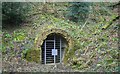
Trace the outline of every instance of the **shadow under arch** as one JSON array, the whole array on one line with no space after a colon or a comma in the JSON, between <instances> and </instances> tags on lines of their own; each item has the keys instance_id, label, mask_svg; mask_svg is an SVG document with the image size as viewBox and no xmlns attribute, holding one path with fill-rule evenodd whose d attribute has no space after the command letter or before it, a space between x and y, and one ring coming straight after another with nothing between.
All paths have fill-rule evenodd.
<instances>
[{"instance_id":1,"label":"shadow under arch","mask_svg":"<svg viewBox=\"0 0 120 74\"><path fill-rule=\"evenodd\" d=\"M66 40L61 34L57 33L51 33L51 35L50 33L44 41L41 47L41 53L42 61L41 59L42 63L43 64L47 64L58 63L62 63L65 51L64 53L64 51L68 46L68 42ZM55 54L56 54L54 59L54 55L51 53L53 53L52 50L55 49L56 50Z\"/></svg>"}]
</instances>

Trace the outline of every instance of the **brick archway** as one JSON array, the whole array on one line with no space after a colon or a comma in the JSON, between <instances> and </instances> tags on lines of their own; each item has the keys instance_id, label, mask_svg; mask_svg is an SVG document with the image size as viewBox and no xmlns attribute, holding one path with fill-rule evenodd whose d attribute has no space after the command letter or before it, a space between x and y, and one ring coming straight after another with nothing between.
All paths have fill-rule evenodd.
<instances>
[{"instance_id":1,"label":"brick archway","mask_svg":"<svg viewBox=\"0 0 120 74\"><path fill-rule=\"evenodd\" d=\"M72 49L72 46L73 46L73 41L69 34L65 31L60 29L52 28L52 29L47 30L39 34L39 35L37 35L37 38L35 39L35 48L36 50L40 50L40 53L41 53L41 47L44 41L47 38L47 36L53 33L61 35L63 38L66 39L67 42L68 44L67 44L67 48L68 50L65 50L65 55L69 50ZM43 58L40 56L40 61L41 61L41 58ZM40 54L41 55L41 54Z\"/></svg>"}]
</instances>

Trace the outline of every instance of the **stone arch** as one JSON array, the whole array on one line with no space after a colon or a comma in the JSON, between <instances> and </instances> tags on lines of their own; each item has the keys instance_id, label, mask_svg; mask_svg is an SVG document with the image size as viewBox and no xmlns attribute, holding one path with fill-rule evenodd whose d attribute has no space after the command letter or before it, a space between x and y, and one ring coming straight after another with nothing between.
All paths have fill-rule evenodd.
<instances>
[{"instance_id":1,"label":"stone arch","mask_svg":"<svg viewBox=\"0 0 120 74\"><path fill-rule=\"evenodd\" d=\"M39 34L36 39L35 41L36 43L35 43L35 46L37 50L40 50L40 53L41 53L41 47L44 41L47 38L47 36L53 33L61 35L64 39L66 39L67 42L68 44L67 44L68 46L67 47L68 50L65 50L65 55L69 50L72 49L73 46L73 40L72 40L72 37L65 30L62 30L62 29L56 29L56 28L52 28L52 29L47 30ZM41 61L41 56L40 56L40 61ZM40 54L41 55L41 54Z\"/></svg>"}]
</instances>

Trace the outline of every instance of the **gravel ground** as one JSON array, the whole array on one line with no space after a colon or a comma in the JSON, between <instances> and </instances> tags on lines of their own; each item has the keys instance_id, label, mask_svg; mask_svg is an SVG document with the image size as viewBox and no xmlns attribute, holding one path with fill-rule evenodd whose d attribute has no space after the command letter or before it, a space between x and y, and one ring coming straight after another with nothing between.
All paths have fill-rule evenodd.
<instances>
[{"instance_id":1,"label":"gravel ground","mask_svg":"<svg viewBox=\"0 0 120 74\"><path fill-rule=\"evenodd\" d=\"M49 65L45 65L32 62L28 62L24 60L19 59L19 61L17 58L17 62L15 58L10 59L12 60L6 60L4 59L2 60L3 64L2 62L2 67L3 71L8 72L74 72L74 70L73 70L69 67L64 66L63 64L59 64L53 65L54 64Z\"/></svg>"}]
</instances>

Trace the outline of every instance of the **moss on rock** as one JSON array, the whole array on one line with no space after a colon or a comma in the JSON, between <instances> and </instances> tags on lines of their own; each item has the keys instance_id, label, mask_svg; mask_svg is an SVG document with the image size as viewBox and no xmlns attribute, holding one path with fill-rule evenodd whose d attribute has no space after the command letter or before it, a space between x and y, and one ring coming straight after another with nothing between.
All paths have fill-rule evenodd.
<instances>
[{"instance_id":1,"label":"moss on rock","mask_svg":"<svg viewBox=\"0 0 120 74\"><path fill-rule=\"evenodd\" d=\"M40 61L40 51L38 50L28 50L25 57L27 60L28 61L35 62L39 63Z\"/></svg>"}]
</instances>

